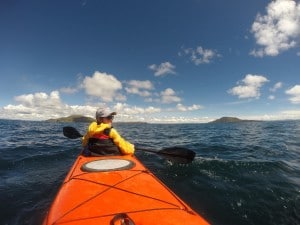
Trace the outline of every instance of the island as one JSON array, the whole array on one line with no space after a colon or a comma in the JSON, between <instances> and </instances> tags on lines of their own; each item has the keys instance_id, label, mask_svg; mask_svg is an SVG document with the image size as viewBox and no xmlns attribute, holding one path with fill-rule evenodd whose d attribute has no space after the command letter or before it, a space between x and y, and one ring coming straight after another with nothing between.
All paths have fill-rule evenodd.
<instances>
[{"instance_id":1,"label":"island","mask_svg":"<svg viewBox=\"0 0 300 225\"><path fill-rule=\"evenodd\" d=\"M210 122L208 123L229 123L244 122L258 122L258 120L244 120L234 117L222 117L218 119Z\"/></svg>"}]
</instances>

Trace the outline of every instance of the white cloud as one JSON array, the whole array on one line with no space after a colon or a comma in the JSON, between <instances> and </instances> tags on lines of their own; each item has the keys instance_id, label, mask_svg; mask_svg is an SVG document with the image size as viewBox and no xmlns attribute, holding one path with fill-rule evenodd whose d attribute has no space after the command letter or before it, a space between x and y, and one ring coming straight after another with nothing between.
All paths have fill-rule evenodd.
<instances>
[{"instance_id":1,"label":"white cloud","mask_svg":"<svg viewBox=\"0 0 300 225\"><path fill-rule=\"evenodd\" d=\"M245 76L245 77L241 82L242 84L232 88L233 89L228 90L228 93L234 95L238 96L238 98L259 98L260 96L260 89L266 81L267 83L268 81L268 79L263 76L259 75L253 75L249 74ZM240 83L239 81L238 84Z\"/></svg>"},{"instance_id":2,"label":"white cloud","mask_svg":"<svg viewBox=\"0 0 300 225\"><path fill-rule=\"evenodd\" d=\"M272 92L276 92L278 89L282 88L282 82L277 82L274 86L270 88L271 93ZM273 100L276 98L273 94L269 96L268 99Z\"/></svg>"},{"instance_id":3,"label":"white cloud","mask_svg":"<svg viewBox=\"0 0 300 225\"><path fill-rule=\"evenodd\" d=\"M177 110L185 112L186 111L193 111L198 110L204 108L200 105L194 104L191 106L184 106L183 104L179 103L179 105L178 103L176 107L177 109Z\"/></svg>"},{"instance_id":4,"label":"white cloud","mask_svg":"<svg viewBox=\"0 0 300 225\"><path fill-rule=\"evenodd\" d=\"M221 57L221 55L217 53L217 51L209 49L204 49L203 47L199 46L194 49L190 48L183 49L183 52L180 52L179 55L187 55L189 56L191 61L196 65L204 64L208 64L212 62L213 59L217 57Z\"/></svg>"},{"instance_id":5,"label":"white cloud","mask_svg":"<svg viewBox=\"0 0 300 225\"><path fill-rule=\"evenodd\" d=\"M136 80L132 80L128 82L127 81L128 87L125 88L126 92L131 94L135 94L143 97L147 97L151 96L151 92L148 90L150 90L154 89L153 85L150 80L142 81Z\"/></svg>"},{"instance_id":6,"label":"white cloud","mask_svg":"<svg viewBox=\"0 0 300 225\"><path fill-rule=\"evenodd\" d=\"M178 97L173 89L169 88L165 89L165 90L161 92L161 102L163 103L170 104L168 103L180 102L181 100L182 99Z\"/></svg>"},{"instance_id":7,"label":"white cloud","mask_svg":"<svg viewBox=\"0 0 300 225\"><path fill-rule=\"evenodd\" d=\"M123 116L127 114L127 115L140 114L149 114L161 112L161 108L158 108L150 106L145 108L141 107L133 106L131 106L125 103L116 103L114 107L113 107L115 111L116 111L121 114L125 114Z\"/></svg>"},{"instance_id":8,"label":"white cloud","mask_svg":"<svg viewBox=\"0 0 300 225\"><path fill-rule=\"evenodd\" d=\"M60 98L58 91L54 91L49 94L42 92L38 93L18 96L14 99L19 103L15 105L10 104L4 107L0 108L0 118L6 119L29 120L45 120L51 118L57 118L77 114L94 117L96 109L100 105L69 105L64 103ZM121 121L127 122L132 121L140 121L154 123L203 123L211 121L218 118L201 117L195 116L191 117L183 116L174 116L167 113L169 112L182 112L198 110L203 108L202 106L198 105L185 106L179 103L172 110L168 109L164 109L157 107L150 106L146 107L141 107L129 105L125 103L117 103L113 105L107 106L119 113L116 118L116 122ZM274 114L243 117L243 119L281 120L284 119L300 119L300 110L288 110L287 110ZM298 94L300 85L296 85L295 87L290 89L289 93ZM174 91L169 90L165 92L172 96L172 92L175 95Z\"/></svg>"},{"instance_id":9,"label":"white cloud","mask_svg":"<svg viewBox=\"0 0 300 225\"><path fill-rule=\"evenodd\" d=\"M61 103L58 91L54 91L49 94L48 96L46 93L41 92L33 94L22 95L18 96L15 97L15 101L20 102L24 107L29 108L42 107L47 108L60 107L62 103Z\"/></svg>"},{"instance_id":10,"label":"white cloud","mask_svg":"<svg viewBox=\"0 0 300 225\"><path fill-rule=\"evenodd\" d=\"M158 113L162 111L161 108L149 106L149 108L148 106L145 110L145 113L150 113L150 114L154 113Z\"/></svg>"},{"instance_id":11,"label":"white cloud","mask_svg":"<svg viewBox=\"0 0 300 225\"><path fill-rule=\"evenodd\" d=\"M274 114L265 114L249 116L238 116L238 118L252 120L263 120L268 121L285 120L299 120L300 118L300 110L283 110L285 111L274 112Z\"/></svg>"},{"instance_id":12,"label":"white cloud","mask_svg":"<svg viewBox=\"0 0 300 225\"><path fill-rule=\"evenodd\" d=\"M271 92L275 92L276 91L282 87L282 82L278 82L271 88L270 89Z\"/></svg>"},{"instance_id":13,"label":"white cloud","mask_svg":"<svg viewBox=\"0 0 300 225\"><path fill-rule=\"evenodd\" d=\"M258 14L255 21L252 25L252 30L251 30L254 35L257 44L261 46L261 48L253 50L250 54L258 57L269 56L276 56L283 51L285 51L291 48L296 47L300 37L300 3L293 0L276 0L269 3L266 9L267 13L268 14L264 15Z\"/></svg>"},{"instance_id":14,"label":"white cloud","mask_svg":"<svg viewBox=\"0 0 300 225\"><path fill-rule=\"evenodd\" d=\"M295 85L295 86L287 90L286 89L286 94L291 95L291 97L289 99L291 103L296 104L300 104L300 85Z\"/></svg>"},{"instance_id":15,"label":"white cloud","mask_svg":"<svg viewBox=\"0 0 300 225\"><path fill-rule=\"evenodd\" d=\"M176 73L175 70L176 67L169 62L164 62L159 65L153 64L148 67L150 69L156 72L153 74L156 76L163 76L167 74L174 74Z\"/></svg>"},{"instance_id":16,"label":"white cloud","mask_svg":"<svg viewBox=\"0 0 300 225\"><path fill-rule=\"evenodd\" d=\"M274 95L270 95L268 98L268 99L273 100L275 99L275 96Z\"/></svg>"},{"instance_id":17,"label":"white cloud","mask_svg":"<svg viewBox=\"0 0 300 225\"><path fill-rule=\"evenodd\" d=\"M79 90L76 88L68 87L64 87L60 89L60 92L68 94L73 94L77 92Z\"/></svg>"},{"instance_id":18,"label":"white cloud","mask_svg":"<svg viewBox=\"0 0 300 225\"><path fill-rule=\"evenodd\" d=\"M152 115L158 113L159 113L163 110L161 108L153 107L154 106L142 107L133 106L126 104L128 103L117 103L113 108L118 114L117 118L116 116L116 121L127 121L125 122L132 121L138 121L149 122L153 122L151 114Z\"/></svg>"},{"instance_id":19,"label":"white cloud","mask_svg":"<svg viewBox=\"0 0 300 225\"><path fill-rule=\"evenodd\" d=\"M300 110L286 110L281 112L282 116L281 115L280 119L299 119L300 117Z\"/></svg>"},{"instance_id":20,"label":"white cloud","mask_svg":"<svg viewBox=\"0 0 300 225\"><path fill-rule=\"evenodd\" d=\"M70 106L62 102L58 91L53 91L49 94L42 92L31 94L16 96L14 100L18 103L15 105L10 104L2 108L0 112L0 116L3 118L13 119L30 120L45 120L50 118L54 118L72 115L72 114L91 115L95 114L96 107L86 106L77 106L79 105Z\"/></svg>"},{"instance_id":21,"label":"white cloud","mask_svg":"<svg viewBox=\"0 0 300 225\"><path fill-rule=\"evenodd\" d=\"M25 95L15 96L16 105L10 104L0 109L0 118L12 119L29 120L46 120L52 118L58 118L77 114L87 116L94 117L95 113L97 109L100 105L69 105L62 102L58 91L54 91L49 94L41 92L39 93ZM132 106L125 103L117 103L109 108L113 109L118 112L118 117L119 121L127 121L128 118L130 122L131 121L140 121L141 118L153 114L161 112L161 108L151 106L145 107ZM102 103L101 106L105 105L106 107L110 107L107 105Z\"/></svg>"},{"instance_id":22,"label":"white cloud","mask_svg":"<svg viewBox=\"0 0 300 225\"><path fill-rule=\"evenodd\" d=\"M105 102L110 102L114 100L114 98L122 99L122 97L120 93L117 92L122 89L122 85L120 81L118 80L112 75L96 71L91 78L88 76L84 78L83 83L82 85L85 90L87 94L93 97L97 97L104 101Z\"/></svg>"}]
</instances>

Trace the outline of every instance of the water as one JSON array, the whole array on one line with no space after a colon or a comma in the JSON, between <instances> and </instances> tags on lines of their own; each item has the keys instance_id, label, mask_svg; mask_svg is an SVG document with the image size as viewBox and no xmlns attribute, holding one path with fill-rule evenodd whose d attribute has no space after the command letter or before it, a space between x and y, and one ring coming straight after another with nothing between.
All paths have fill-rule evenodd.
<instances>
[{"instance_id":1,"label":"water","mask_svg":"<svg viewBox=\"0 0 300 225\"><path fill-rule=\"evenodd\" d=\"M190 205L195 210L213 224L221 225L232 224L300 224L300 121L278 121L274 122L254 122L227 124L178 124L174 125L144 124L116 124L115 126L122 135L137 146L158 150L165 147L182 146L198 152L195 160L189 164L178 164L170 162L158 155L140 151L136 152L137 157L168 186ZM80 140L72 140L65 138L62 134L62 126L74 126L83 134L89 124L79 123L56 123L0 120L0 223L4 225L37 225L41 223L46 212L69 169L80 151ZM186 220L177 224L189 224Z\"/></svg>"}]
</instances>

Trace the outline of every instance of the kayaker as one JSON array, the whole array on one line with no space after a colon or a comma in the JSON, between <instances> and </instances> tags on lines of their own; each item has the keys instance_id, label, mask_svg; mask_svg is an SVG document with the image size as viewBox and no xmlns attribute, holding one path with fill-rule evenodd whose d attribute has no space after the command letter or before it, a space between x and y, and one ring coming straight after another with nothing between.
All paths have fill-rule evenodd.
<instances>
[{"instance_id":1,"label":"kayaker","mask_svg":"<svg viewBox=\"0 0 300 225\"><path fill-rule=\"evenodd\" d=\"M99 108L96 112L96 122L92 122L89 126L87 132L82 139L82 144L84 148L83 155L91 155L95 154L102 155L117 155L134 154L135 149L133 144L130 143L120 136L116 129L112 127L112 123L114 116L118 113L112 112L107 108Z\"/></svg>"}]
</instances>

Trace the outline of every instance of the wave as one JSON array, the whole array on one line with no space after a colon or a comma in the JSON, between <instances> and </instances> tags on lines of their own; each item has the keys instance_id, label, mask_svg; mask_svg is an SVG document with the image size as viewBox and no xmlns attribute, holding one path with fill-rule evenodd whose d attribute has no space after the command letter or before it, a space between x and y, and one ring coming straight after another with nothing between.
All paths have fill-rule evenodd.
<instances>
[{"instance_id":1,"label":"wave","mask_svg":"<svg viewBox=\"0 0 300 225\"><path fill-rule=\"evenodd\" d=\"M213 224L300 224L300 218L298 213L300 209L300 163L299 159L300 147L300 122L269 122L234 124L174 124L170 125L152 124L121 124L115 125L120 134L137 146L158 150L168 147L179 146L193 150L198 154L191 164L180 164L172 162L159 155L140 151L136 151L137 157L172 190L187 202L191 207L204 216ZM68 140L62 134L62 128L66 124L22 121L0 121L0 132L4 134L0 139L1 143L0 154L0 189L1 193L0 200L0 221L4 224L40 224L44 214L63 180L81 149L80 140ZM67 124L73 126L83 133L88 124Z\"/></svg>"}]
</instances>

